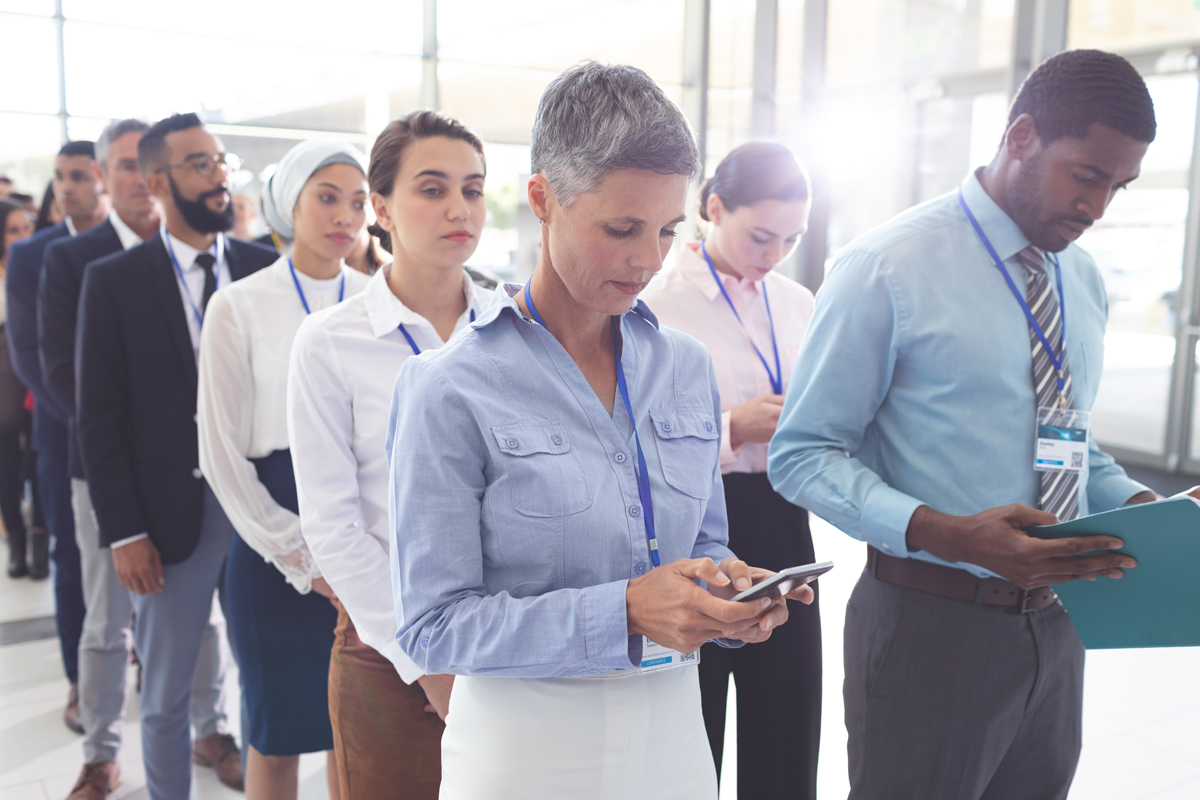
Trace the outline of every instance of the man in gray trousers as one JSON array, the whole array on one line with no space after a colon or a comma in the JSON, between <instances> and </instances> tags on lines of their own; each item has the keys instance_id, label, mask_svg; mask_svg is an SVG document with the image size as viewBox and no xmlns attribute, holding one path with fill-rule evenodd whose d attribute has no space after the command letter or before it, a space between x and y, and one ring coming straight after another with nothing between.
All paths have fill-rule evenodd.
<instances>
[{"instance_id":1,"label":"man in gray trousers","mask_svg":"<svg viewBox=\"0 0 1200 800\"><path fill-rule=\"evenodd\" d=\"M1066 797L1080 753L1084 647L1050 585L1077 578L1115 580L1136 563L1122 554L1078 555L1122 546L1112 536L1045 541L1028 536L1024 529L1157 498L1094 445L1088 421L1102 371L1107 300L1096 262L1072 242L1102 216L1115 193L1135 179L1156 127L1152 100L1141 77L1125 59L1097 51L1072 51L1053 56L1031 73L1013 101L1002 143L991 164L967 175L956 191L912 209L851 243L840 253L817 297L817 307L769 453L769 475L777 491L868 544L868 562L848 604L845 628L845 701L852 800L1047 800ZM1046 425L1071 433L1057 440Z\"/></svg>"},{"instance_id":2,"label":"man in gray trousers","mask_svg":"<svg viewBox=\"0 0 1200 800\"><path fill-rule=\"evenodd\" d=\"M79 650L79 686L81 718L84 729L84 766L68 800L93 800L101 798L121 781L118 754L122 739L132 613L130 594L117 578L110 548L102 547L84 473L77 435L75 361L77 309L86 264L100 258L132 248L158 233L161 217L159 205L147 188L137 162L137 146L149 125L139 119L125 119L111 123L98 138L92 169L105 184L113 207L106 222L75 237L65 238L47 247L37 295L38 346L46 390L69 414L71 484L76 536L80 551L86 613ZM191 714L199 759L217 746L226 722L223 692L224 673L219 625L209 624L205 632L195 676Z\"/></svg>"}]
</instances>

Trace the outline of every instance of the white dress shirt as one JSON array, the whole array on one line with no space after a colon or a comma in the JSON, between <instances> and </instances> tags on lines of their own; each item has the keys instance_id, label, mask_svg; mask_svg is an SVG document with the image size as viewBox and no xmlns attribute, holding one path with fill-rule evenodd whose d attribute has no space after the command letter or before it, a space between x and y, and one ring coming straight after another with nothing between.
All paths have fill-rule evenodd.
<instances>
[{"instance_id":1,"label":"white dress shirt","mask_svg":"<svg viewBox=\"0 0 1200 800\"><path fill-rule=\"evenodd\" d=\"M276 502L257 477L256 467L249 461L289 448L286 414L287 371L295 333L307 315L295 282L299 282L309 309L314 312L335 305L343 293L348 298L361 292L370 278L343 264L340 276L320 281L295 271L295 281L286 255L270 266L214 294L206 312L200 352L198 410L200 468L240 537L263 558L272 563L301 594L309 593L313 579L321 576L301 535L299 517Z\"/></svg>"},{"instance_id":2,"label":"white dress shirt","mask_svg":"<svg viewBox=\"0 0 1200 800\"><path fill-rule=\"evenodd\" d=\"M385 440L394 383L402 365L414 352L398 328L401 323L420 349L433 350L445 344L430 322L398 301L386 282L392 266L380 268L361 294L305 320L295 338L288 380L287 419L298 492L302 533L318 566L347 611L361 639L393 663L402 679L410 684L423 674L396 642L397 623L392 584L388 506L389 479ZM472 313L481 316L493 293L474 284L464 271L463 286L469 309L456 321L455 333L468 327Z\"/></svg>"},{"instance_id":3,"label":"white dress shirt","mask_svg":"<svg viewBox=\"0 0 1200 800\"><path fill-rule=\"evenodd\" d=\"M123 249L127 251L138 245L143 243L144 240L123 221L117 212L114 211L109 214L108 220L113 227L118 237Z\"/></svg>"},{"instance_id":4,"label":"white dress shirt","mask_svg":"<svg viewBox=\"0 0 1200 800\"><path fill-rule=\"evenodd\" d=\"M723 475L733 472L758 473L767 471L767 443L744 443L734 450L730 443L730 422L733 409L761 395L773 393L769 377L749 341L751 336L773 371L775 367L770 324L763 295L764 285L769 299L780 360L784 393L815 309L814 296L808 289L773 270L763 281L751 281L717 273L747 329L743 329L722 294L696 243L681 247L676 266L656 276L640 296L662 323L681 329L706 344L713 358L722 407L722 439L720 463Z\"/></svg>"},{"instance_id":5,"label":"white dress shirt","mask_svg":"<svg viewBox=\"0 0 1200 800\"><path fill-rule=\"evenodd\" d=\"M179 286L181 299L184 308L194 352L198 362L202 324L197 317L197 312L203 314L202 304L205 273L203 269L194 262L201 252L170 234L164 225L160 230L168 249L168 254L173 253L183 277L183 281L179 281L179 273L176 273L176 281ZM218 234L214 243L207 251L217 259L214 267L217 291L233 283L225 253L225 238L223 234Z\"/></svg>"}]
</instances>

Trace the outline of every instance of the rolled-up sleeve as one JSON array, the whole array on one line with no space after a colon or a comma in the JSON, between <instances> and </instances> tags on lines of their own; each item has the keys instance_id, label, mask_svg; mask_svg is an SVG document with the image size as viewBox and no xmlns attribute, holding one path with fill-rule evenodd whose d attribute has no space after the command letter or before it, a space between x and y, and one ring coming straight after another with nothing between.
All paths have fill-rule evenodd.
<instances>
[{"instance_id":1,"label":"rolled-up sleeve","mask_svg":"<svg viewBox=\"0 0 1200 800\"><path fill-rule=\"evenodd\" d=\"M505 590L490 595L484 581L483 515L489 455L482 429L455 387L441 374L435 359L408 359L397 380L390 415L387 442L391 478L390 505L394 590L399 644L426 673L523 677L584 676L631 668L625 603L626 579L580 588L566 588L518 599Z\"/></svg>"},{"instance_id":2,"label":"rolled-up sleeve","mask_svg":"<svg viewBox=\"0 0 1200 800\"><path fill-rule=\"evenodd\" d=\"M790 501L811 510L853 536L895 556L907 556L906 533L911 516L923 502L889 486L879 475L848 454L858 450L865 432L886 397L895 369L902 325L894 290L877 256L858 250L842 255L818 295L815 316L793 372L779 424L768 450L768 475L775 489Z\"/></svg>"}]
</instances>

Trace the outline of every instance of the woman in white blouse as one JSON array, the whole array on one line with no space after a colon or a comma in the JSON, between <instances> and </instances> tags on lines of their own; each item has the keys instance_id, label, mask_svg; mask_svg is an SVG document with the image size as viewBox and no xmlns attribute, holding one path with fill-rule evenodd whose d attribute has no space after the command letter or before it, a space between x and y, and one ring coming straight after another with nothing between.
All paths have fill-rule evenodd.
<instances>
[{"instance_id":1,"label":"woman in white blouse","mask_svg":"<svg viewBox=\"0 0 1200 800\"><path fill-rule=\"evenodd\" d=\"M476 249L486 216L483 192L486 168L481 140L458 121L434 111L415 111L391 122L372 148L369 176L372 203L380 225L371 227L395 259L375 273L365 291L335 309L307 320L297 335L289 378L288 415L304 539L339 601L339 617L330 670L330 704L343 800L403 797L409 800L436 799L441 781L441 736L453 677L424 673L402 652L396 640L397 621L393 603L388 516L388 473L385 440L392 388L403 362L420 352L436 350L483 313L497 282L463 266Z\"/></svg>"},{"instance_id":2,"label":"woman in white blouse","mask_svg":"<svg viewBox=\"0 0 1200 800\"><path fill-rule=\"evenodd\" d=\"M264 210L271 227L294 242L293 253L249 278L218 291L207 308L200 346L198 414L201 468L238 534L233 539L225 571L231 635L238 654L246 720L247 756L245 791L250 800L297 798L299 753L327 751L330 796L339 797L328 708L328 670L336 620L332 589L322 577L301 535L285 412L287 370L295 333L307 316L361 292L369 279L343 263L365 224L367 189L362 155L349 144L309 140L286 153L264 190Z\"/></svg>"},{"instance_id":3,"label":"woman in white blouse","mask_svg":"<svg viewBox=\"0 0 1200 800\"><path fill-rule=\"evenodd\" d=\"M690 333L710 349L721 399L720 465L729 519L729 545L742 559L776 571L815 560L807 513L775 492L767 477L767 448L782 408L783 394L815 308L811 291L774 270L794 249L808 223L809 183L806 172L785 145L752 141L727 154L702 189L700 214L708 224L704 241L682 247L675 268L658 276L641 296L662 322ZM738 683L738 795L748 798L815 798L821 711L821 635L818 605L806 606L795 606L789 624L760 646L735 650L708 645L703 648L699 672L705 723L718 772L721 766L730 673Z\"/></svg>"}]
</instances>

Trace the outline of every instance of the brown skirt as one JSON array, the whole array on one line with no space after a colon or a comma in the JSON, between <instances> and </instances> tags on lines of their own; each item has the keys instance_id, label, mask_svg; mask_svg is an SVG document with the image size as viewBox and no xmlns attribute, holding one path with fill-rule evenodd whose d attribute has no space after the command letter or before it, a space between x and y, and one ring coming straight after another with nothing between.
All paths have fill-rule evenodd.
<instances>
[{"instance_id":1,"label":"brown skirt","mask_svg":"<svg viewBox=\"0 0 1200 800\"><path fill-rule=\"evenodd\" d=\"M329 706L342 800L374 800L388 797L437 800L441 778L441 739L444 725L437 715L423 711L427 701L420 684L405 685L391 662L361 641L345 609L339 603L337 624L329 671Z\"/></svg>"}]
</instances>

